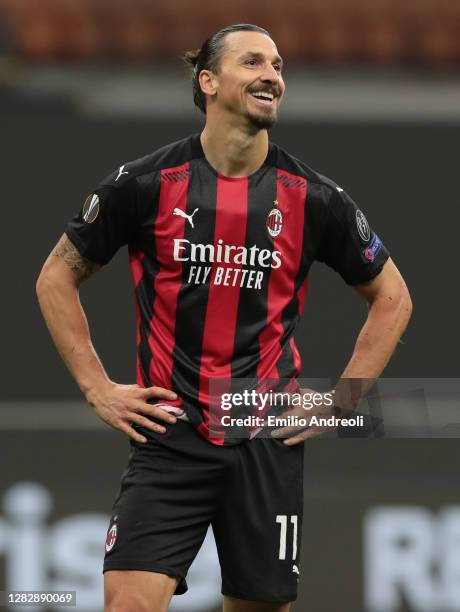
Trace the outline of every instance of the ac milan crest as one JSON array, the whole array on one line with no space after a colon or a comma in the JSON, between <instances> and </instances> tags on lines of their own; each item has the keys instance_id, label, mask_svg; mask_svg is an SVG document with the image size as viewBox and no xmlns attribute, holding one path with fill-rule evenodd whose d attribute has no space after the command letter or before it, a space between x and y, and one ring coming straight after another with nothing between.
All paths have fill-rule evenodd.
<instances>
[{"instance_id":1,"label":"ac milan crest","mask_svg":"<svg viewBox=\"0 0 460 612\"><path fill-rule=\"evenodd\" d=\"M105 547L106 552L110 552L113 548L115 544L117 536L117 525L113 524L111 528L109 530L107 534L106 542Z\"/></svg>"},{"instance_id":2,"label":"ac milan crest","mask_svg":"<svg viewBox=\"0 0 460 612\"><path fill-rule=\"evenodd\" d=\"M280 233L282 229L283 225L283 216L281 212L278 208L272 208L268 214L267 219L267 228L269 235L273 237L277 237Z\"/></svg>"}]
</instances>

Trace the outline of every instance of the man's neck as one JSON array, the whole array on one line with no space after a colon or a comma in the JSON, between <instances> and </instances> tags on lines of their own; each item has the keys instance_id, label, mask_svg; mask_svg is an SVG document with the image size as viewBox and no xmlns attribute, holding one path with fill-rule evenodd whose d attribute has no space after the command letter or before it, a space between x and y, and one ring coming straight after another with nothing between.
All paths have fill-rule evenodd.
<instances>
[{"instance_id":1,"label":"man's neck","mask_svg":"<svg viewBox=\"0 0 460 612\"><path fill-rule=\"evenodd\" d=\"M259 130L253 133L249 133L235 127L229 127L225 122L219 123L214 121L212 126L208 120L200 138L204 153L207 160L217 172L229 177L241 177L248 176L256 171L263 165L268 153L268 135L266 130Z\"/></svg>"}]
</instances>

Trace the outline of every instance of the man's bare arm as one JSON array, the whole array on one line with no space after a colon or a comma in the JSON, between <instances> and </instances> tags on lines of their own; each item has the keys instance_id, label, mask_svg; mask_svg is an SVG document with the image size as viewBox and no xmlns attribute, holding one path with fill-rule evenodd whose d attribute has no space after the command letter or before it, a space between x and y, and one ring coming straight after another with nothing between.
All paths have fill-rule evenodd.
<instances>
[{"instance_id":1,"label":"man's bare arm","mask_svg":"<svg viewBox=\"0 0 460 612\"><path fill-rule=\"evenodd\" d=\"M91 392L95 388L104 386L109 380L107 375L92 345L87 320L79 299L79 288L82 283L96 273L100 267L82 257L66 235L63 235L44 264L37 283L37 293L42 312L49 330L60 354L85 395Z\"/></svg>"},{"instance_id":2,"label":"man's bare arm","mask_svg":"<svg viewBox=\"0 0 460 612\"><path fill-rule=\"evenodd\" d=\"M82 257L73 244L64 233L50 255L52 256L60 258L65 262L67 266L74 274L75 280L78 285L82 282L90 278L93 274L99 270L101 266L92 262L86 258Z\"/></svg>"},{"instance_id":3,"label":"man's bare arm","mask_svg":"<svg viewBox=\"0 0 460 612\"><path fill-rule=\"evenodd\" d=\"M165 411L146 402L152 397L174 400L178 396L170 391L156 387L144 389L136 385L119 385L110 380L92 344L88 322L79 298L79 288L82 283L96 273L102 267L81 256L68 237L64 234L45 262L37 282L37 295L43 315L51 335L60 354L89 403L93 406L97 415L103 420L114 427L123 431L138 442L146 442L145 437L136 432L131 426L133 422L159 432L164 432L164 428L148 419L147 416L154 416L172 424L177 420Z\"/></svg>"},{"instance_id":4,"label":"man's bare arm","mask_svg":"<svg viewBox=\"0 0 460 612\"><path fill-rule=\"evenodd\" d=\"M353 354L341 378L376 378L380 375L387 364L408 324L412 311L412 303L408 289L401 275L393 261L389 259L380 274L370 282L355 286L355 290L369 305L368 317L357 339Z\"/></svg>"},{"instance_id":5,"label":"man's bare arm","mask_svg":"<svg viewBox=\"0 0 460 612\"><path fill-rule=\"evenodd\" d=\"M343 409L342 416L353 410L359 400L369 389L382 372L390 359L409 321L412 311L412 302L406 285L394 262L390 258L378 276L371 281L352 287L367 302L369 307L367 318L358 336L353 353L335 388L335 401L338 407ZM321 433L328 428L313 428L283 441L287 445L296 444ZM278 435L292 435L292 428L283 428L278 430ZM325 413L317 416L330 416L337 413L326 406Z\"/></svg>"},{"instance_id":6,"label":"man's bare arm","mask_svg":"<svg viewBox=\"0 0 460 612\"><path fill-rule=\"evenodd\" d=\"M399 271L393 261L389 258L381 273L374 279L353 288L367 302L369 307L367 319L358 336L353 353L336 387L336 395L337 403L342 405L345 410L353 408L372 386L375 380L380 376L394 352L400 339L406 328L410 319L412 311L412 303L408 289Z\"/></svg>"}]
</instances>

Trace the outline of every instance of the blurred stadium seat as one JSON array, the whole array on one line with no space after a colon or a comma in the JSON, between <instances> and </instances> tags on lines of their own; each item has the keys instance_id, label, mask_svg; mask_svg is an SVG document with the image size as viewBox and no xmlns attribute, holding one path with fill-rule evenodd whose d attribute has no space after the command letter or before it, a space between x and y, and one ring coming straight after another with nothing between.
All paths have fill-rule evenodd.
<instances>
[{"instance_id":1,"label":"blurred stadium seat","mask_svg":"<svg viewBox=\"0 0 460 612\"><path fill-rule=\"evenodd\" d=\"M406 4L398 0L311 0L305 3L298 0L287 0L282 4L267 4L261 0L250 3L240 0L218 5L208 0L201 2L199 7L185 0L40 0L0 0L2 31L7 30L11 53L34 60L60 60L110 59L141 60L175 58L186 48L194 47L214 31L230 23L243 22L257 23L270 30L284 55L291 60L336 63L454 64L460 61L460 2L451 0L420 0Z\"/></svg>"}]
</instances>

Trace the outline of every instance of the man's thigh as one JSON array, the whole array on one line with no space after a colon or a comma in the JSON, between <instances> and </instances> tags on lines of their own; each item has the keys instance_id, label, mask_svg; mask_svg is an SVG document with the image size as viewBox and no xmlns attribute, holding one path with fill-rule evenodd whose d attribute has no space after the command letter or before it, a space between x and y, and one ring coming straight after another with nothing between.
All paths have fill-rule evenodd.
<instances>
[{"instance_id":1,"label":"man's thigh","mask_svg":"<svg viewBox=\"0 0 460 612\"><path fill-rule=\"evenodd\" d=\"M300 549L303 503L303 444L288 448L280 442L270 439L254 439L237 447L238 458L231 476L227 478L225 493L221 498L218 510L212 524L222 570L222 593L230 598L252 602L260 602L260 609L284 610L287 603L296 600L300 568ZM278 604L271 608L264 608L262 604Z\"/></svg>"},{"instance_id":2,"label":"man's thigh","mask_svg":"<svg viewBox=\"0 0 460 612\"><path fill-rule=\"evenodd\" d=\"M114 504L107 535L104 571L133 571L180 578L175 594L182 594L187 590L186 577L189 568L204 540L208 527L215 512L216 501L221 485L223 468L215 456L221 449L213 447L196 433L189 423L177 422L163 435L142 430L148 441L146 445L134 444L129 466L122 480L120 492Z\"/></svg>"},{"instance_id":3,"label":"man's thigh","mask_svg":"<svg viewBox=\"0 0 460 612\"><path fill-rule=\"evenodd\" d=\"M104 573L104 597L105 603L104 608L105 612L166 612L178 583L178 579L164 574L142 571L112 570Z\"/></svg>"}]
</instances>

